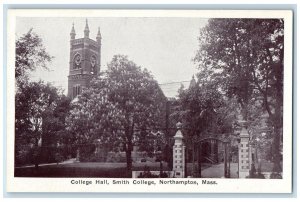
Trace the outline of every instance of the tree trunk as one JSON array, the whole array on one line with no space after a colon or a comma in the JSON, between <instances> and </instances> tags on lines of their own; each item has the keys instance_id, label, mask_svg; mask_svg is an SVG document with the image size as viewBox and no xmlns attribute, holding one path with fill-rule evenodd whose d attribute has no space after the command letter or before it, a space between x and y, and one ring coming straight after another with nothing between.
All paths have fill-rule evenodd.
<instances>
[{"instance_id":1,"label":"tree trunk","mask_svg":"<svg viewBox=\"0 0 300 202\"><path fill-rule=\"evenodd\" d=\"M283 101L282 94L282 74L283 66L281 65L275 65L274 67L275 69L276 81L275 85L276 89L276 95L275 93L276 99L275 108L273 120L274 132L274 142L273 140L274 148L273 155L274 153L273 164L274 162L273 168L273 172L275 173L279 173L282 171L281 166L281 155L280 150L281 152L281 146L280 144L281 140L280 135L281 137L282 123L282 103L283 105L282 99Z\"/></svg>"},{"instance_id":2,"label":"tree trunk","mask_svg":"<svg viewBox=\"0 0 300 202\"><path fill-rule=\"evenodd\" d=\"M281 166L281 157L280 150L281 152L280 143L281 128L277 123L274 128L274 137L273 146L274 150L273 157L273 164L274 162L273 168L273 172L276 173L280 173L282 171Z\"/></svg>"},{"instance_id":3,"label":"tree trunk","mask_svg":"<svg viewBox=\"0 0 300 202\"><path fill-rule=\"evenodd\" d=\"M34 161L35 169L37 170L39 165L40 151L40 149L38 145L38 140L39 142L38 138L36 138L35 145L35 150Z\"/></svg>"},{"instance_id":4,"label":"tree trunk","mask_svg":"<svg viewBox=\"0 0 300 202\"><path fill-rule=\"evenodd\" d=\"M125 129L126 141L126 148L125 146L126 154L127 170L127 177L131 177L132 175L132 161L131 154L133 146L132 143L132 136L130 132L129 127Z\"/></svg>"},{"instance_id":5,"label":"tree trunk","mask_svg":"<svg viewBox=\"0 0 300 202\"><path fill-rule=\"evenodd\" d=\"M127 176L130 177L132 176L132 160L131 156L132 146L132 142L130 142L132 141L128 142L126 152L127 168Z\"/></svg>"},{"instance_id":6,"label":"tree trunk","mask_svg":"<svg viewBox=\"0 0 300 202\"><path fill-rule=\"evenodd\" d=\"M197 153L198 151L198 177L201 178L202 177L201 168L202 154L202 144L200 141L198 148Z\"/></svg>"}]
</instances>

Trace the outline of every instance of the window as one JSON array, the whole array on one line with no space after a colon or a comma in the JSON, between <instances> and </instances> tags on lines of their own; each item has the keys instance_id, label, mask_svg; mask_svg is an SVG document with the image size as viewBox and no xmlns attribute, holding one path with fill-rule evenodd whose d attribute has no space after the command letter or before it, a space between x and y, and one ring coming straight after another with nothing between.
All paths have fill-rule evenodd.
<instances>
[{"instance_id":1,"label":"window","mask_svg":"<svg viewBox=\"0 0 300 202\"><path fill-rule=\"evenodd\" d=\"M75 86L73 86L73 98L74 98L81 93L81 86L77 85Z\"/></svg>"},{"instance_id":2,"label":"window","mask_svg":"<svg viewBox=\"0 0 300 202\"><path fill-rule=\"evenodd\" d=\"M74 85L73 88L73 99L76 95L76 89Z\"/></svg>"}]
</instances>

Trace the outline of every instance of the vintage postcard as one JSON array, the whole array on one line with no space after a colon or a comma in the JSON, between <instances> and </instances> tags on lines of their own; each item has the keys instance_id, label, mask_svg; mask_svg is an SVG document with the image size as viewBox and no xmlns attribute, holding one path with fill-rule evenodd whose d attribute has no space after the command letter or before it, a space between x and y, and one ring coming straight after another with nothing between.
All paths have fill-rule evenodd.
<instances>
[{"instance_id":1,"label":"vintage postcard","mask_svg":"<svg viewBox=\"0 0 300 202\"><path fill-rule=\"evenodd\" d=\"M292 193L292 78L293 62L292 38L293 28L291 10L175 10L35 9L8 9L7 22L7 152L6 188L8 192L105 192L128 193Z\"/></svg>"}]
</instances>

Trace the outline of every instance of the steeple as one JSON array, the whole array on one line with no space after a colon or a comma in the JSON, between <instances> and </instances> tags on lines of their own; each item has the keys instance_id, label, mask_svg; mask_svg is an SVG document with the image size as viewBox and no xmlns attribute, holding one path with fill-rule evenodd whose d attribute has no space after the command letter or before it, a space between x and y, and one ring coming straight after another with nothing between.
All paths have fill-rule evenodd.
<instances>
[{"instance_id":1,"label":"steeple","mask_svg":"<svg viewBox=\"0 0 300 202\"><path fill-rule=\"evenodd\" d=\"M89 32L88 20L86 18L86 23L84 31L84 38L89 38L89 34L90 30Z\"/></svg>"},{"instance_id":2,"label":"steeple","mask_svg":"<svg viewBox=\"0 0 300 202\"><path fill-rule=\"evenodd\" d=\"M74 22L72 25L71 33L70 31L70 36L71 40L74 40L76 35L74 26Z\"/></svg>"},{"instance_id":3,"label":"steeple","mask_svg":"<svg viewBox=\"0 0 300 202\"><path fill-rule=\"evenodd\" d=\"M101 39L102 39L100 31L100 27L98 27L98 32L96 38L96 39L99 44L101 44Z\"/></svg>"}]
</instances>

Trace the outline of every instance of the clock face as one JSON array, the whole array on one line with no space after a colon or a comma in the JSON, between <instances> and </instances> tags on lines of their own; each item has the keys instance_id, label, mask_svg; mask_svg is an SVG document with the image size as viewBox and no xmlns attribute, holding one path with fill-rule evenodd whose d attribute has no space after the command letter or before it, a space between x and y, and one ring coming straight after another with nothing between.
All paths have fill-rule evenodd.
<instances>
[{"instance_id":1,"label":"clock face","mask_svg":"<svg viewBox=\"0 0 300 202\"><path fill-rule=\"evenodd\" d=\"M77 54L74 59L75 67L75 68L79 68L81 61L81 55L79 54Z\"/></svg>"},{"instance_id":2,"label":"clock face","mask_svg":"<svg viewBox=\"0 0 300 202\"><path fill-rule=\"evenodd\" d=\"M96 63L96 58L93 54L93 56L91 56L91 66L94 67L95 67Z\"/></svg>"}]
</instances>

